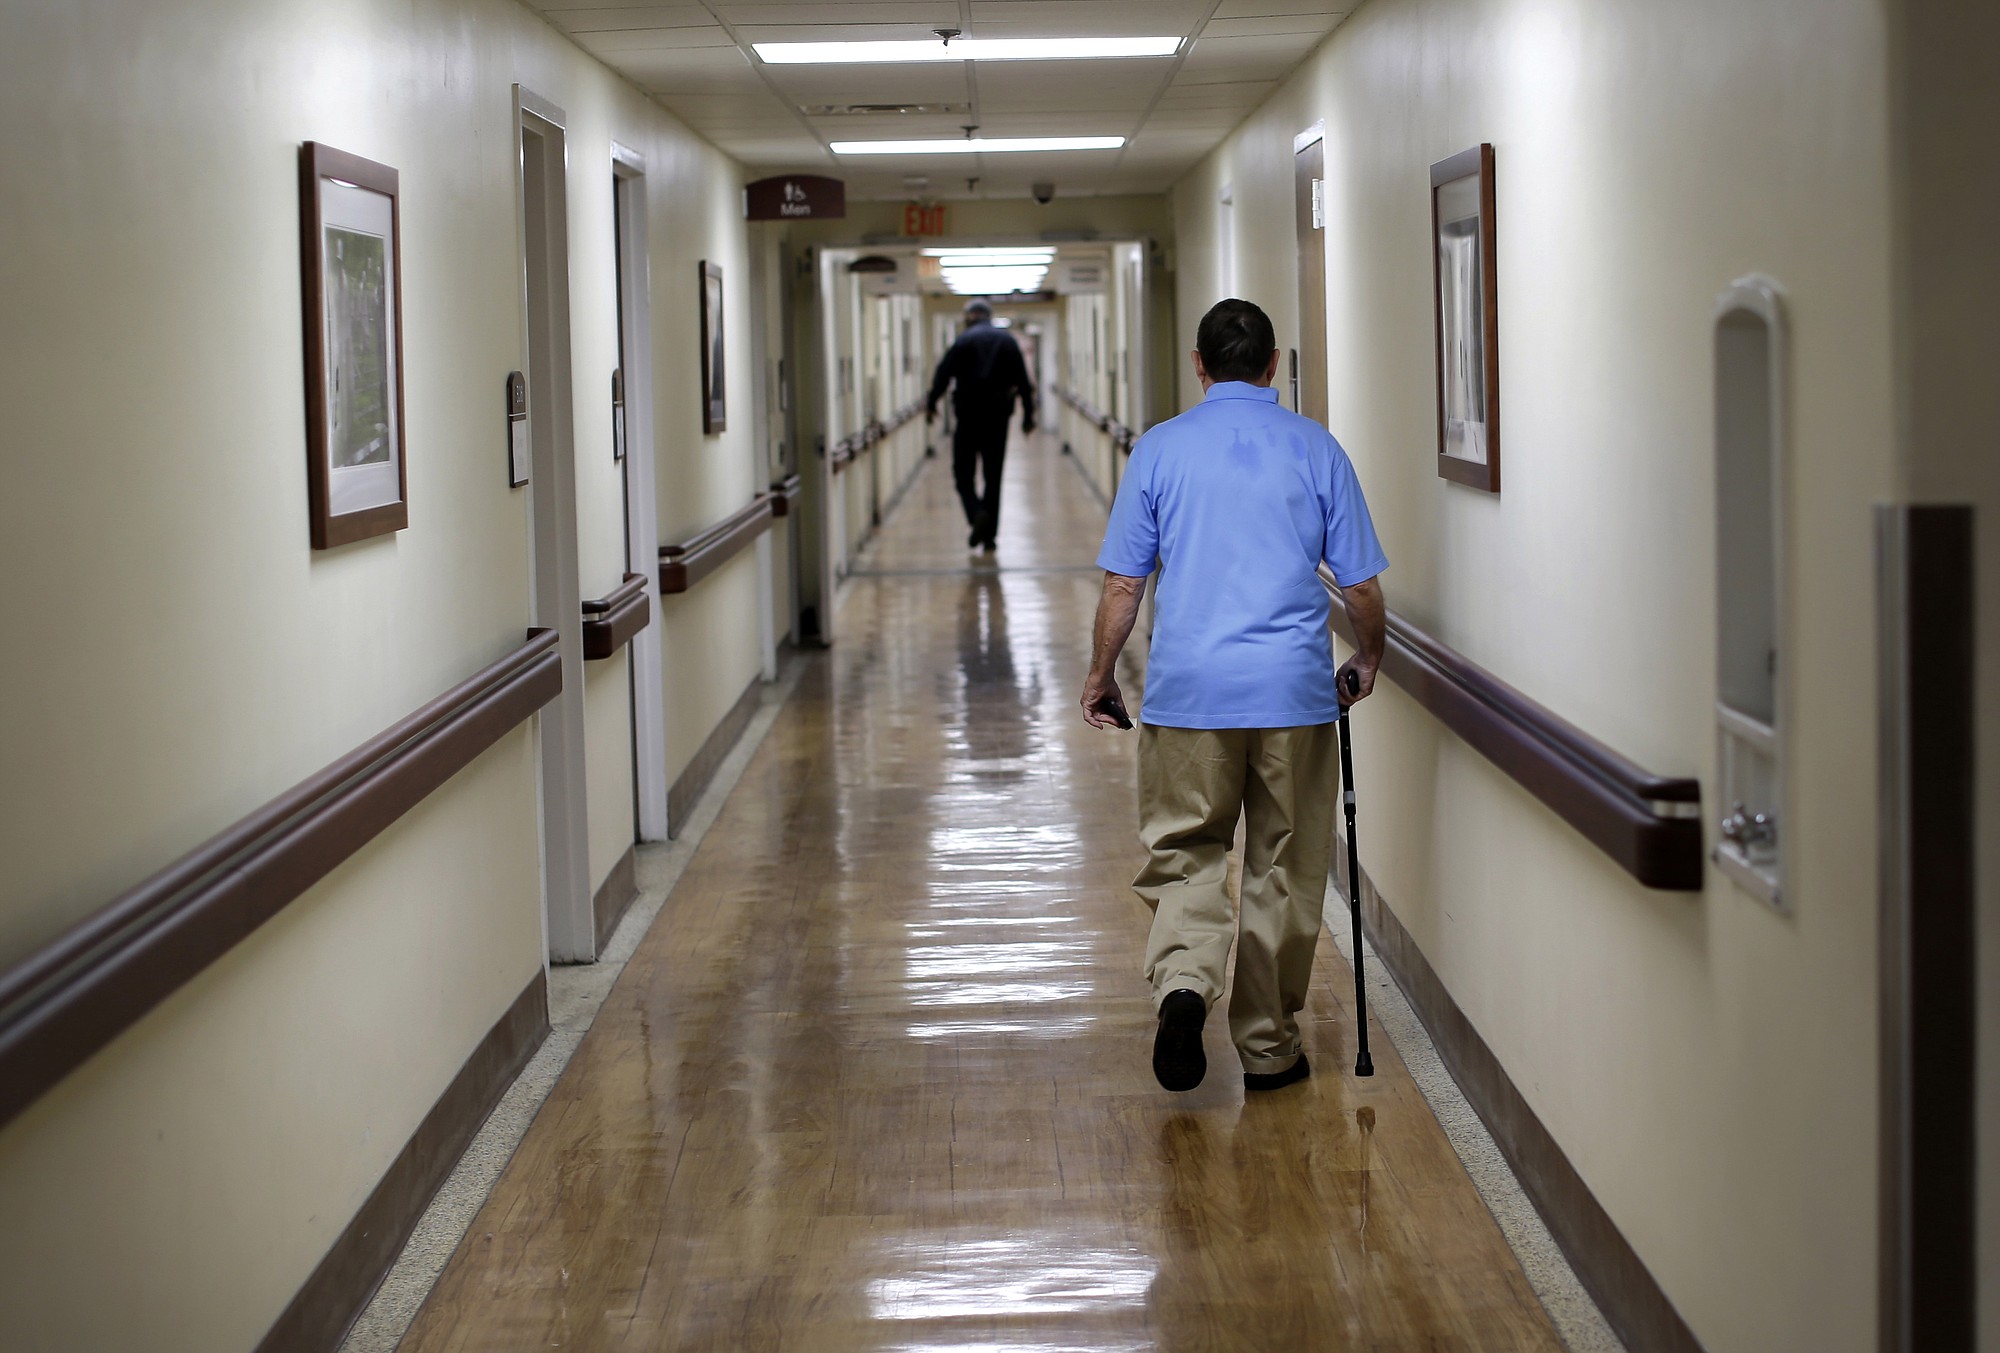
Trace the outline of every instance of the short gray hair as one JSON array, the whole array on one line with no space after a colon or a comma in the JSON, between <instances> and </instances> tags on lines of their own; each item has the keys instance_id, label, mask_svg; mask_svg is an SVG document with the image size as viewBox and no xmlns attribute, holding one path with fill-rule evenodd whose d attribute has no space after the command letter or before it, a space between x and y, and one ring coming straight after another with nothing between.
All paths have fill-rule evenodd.
<instances>
[{"instance_id":1,"label":"short gray hair","mask_svg":"<svg viewBox=\"0 0 2000 1353\"><path fill-rule=\"evenodd\" d=\"M992 307L988 302L982 299L974 299L967 302L964 308L964 316L969 319L981 318L990 320L993 315Z\"/></svg>"}]
</instances>

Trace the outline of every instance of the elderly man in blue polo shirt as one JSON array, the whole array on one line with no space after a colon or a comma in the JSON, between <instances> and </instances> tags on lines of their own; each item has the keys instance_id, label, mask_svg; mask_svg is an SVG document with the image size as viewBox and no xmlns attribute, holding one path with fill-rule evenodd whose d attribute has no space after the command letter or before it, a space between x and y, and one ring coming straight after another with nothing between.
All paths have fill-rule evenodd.
<instances>
[{"instance_id":1,"label":"elderly man in blue polo shirt","mask_svg":"<svg viewBox=\"0 0 2000 1353\"><path fill-rule=\"evenodd\" d=\"M1384 608L1377 576L1387 565L1349 457L1324 427L1282 408L1271 384L1279 361L1272 324L1255 304L1232 298L1216 304L1201 321L1192 363L1206 393L1202 404L1149 430L1134 450L1097 563L1106 572L1082 706L1093 727L1130 726L1113 669L1135 622L1147 579L1160 570L1139 740L1141 833L1151 858L1133 886L1154 910L1146 960L1158 1016L1153 1060L1156 1077L1167 1090L1191 1090L1206 1074L1201 1026L1226 984L1232 930L1238 945L1228 1015L1247 1090L1275 1089L1308 1076L1295 1015L1304 1005L1322 914L1336 809L1337 731L1344 689L1357 701L1371 692L1384 643ZM1357 655L1336 672L1328 630L1331 601L1317 571L1329 567L1361 643ZM1225 870L1240 816L1245 828L1239 923L1233 924Z\"/></svg>"}]
</instances>

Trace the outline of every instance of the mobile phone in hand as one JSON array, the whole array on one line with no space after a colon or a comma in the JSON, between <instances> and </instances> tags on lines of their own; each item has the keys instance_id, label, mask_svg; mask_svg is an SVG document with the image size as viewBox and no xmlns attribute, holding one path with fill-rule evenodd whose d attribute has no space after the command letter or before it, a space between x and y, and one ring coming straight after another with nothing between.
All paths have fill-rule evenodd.
<instances>
[{"instance_id":1,"label":"mobile phone in hand","mask_svg":"<svg viewBox=\"0 0 2000 1353\"><path fill-rule=\"evenodd\" d=\"M1114 697L1107 697L1098 704L1098 712L1107 716L1122 730L1130 730L1134 724L1121 701Z\"/></svg>"}]
</instances>

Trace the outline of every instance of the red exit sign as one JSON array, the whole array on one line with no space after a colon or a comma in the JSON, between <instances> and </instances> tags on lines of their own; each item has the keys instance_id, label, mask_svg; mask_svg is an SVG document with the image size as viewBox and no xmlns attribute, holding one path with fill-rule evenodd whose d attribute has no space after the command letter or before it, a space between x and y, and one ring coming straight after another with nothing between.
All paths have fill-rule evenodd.
<instances>
[{"instance_id":1,"label":"red exit sign","mask_svg":"<svg viewBox=\"0 0 2000 1353\"><path fill-rule=\"evenodd\" d=\"M940 236L946 233L946 209L943 204L925 205L917 203L909 203L904 208L902 234L906 236Z\"/></svg>"}]
</instances>

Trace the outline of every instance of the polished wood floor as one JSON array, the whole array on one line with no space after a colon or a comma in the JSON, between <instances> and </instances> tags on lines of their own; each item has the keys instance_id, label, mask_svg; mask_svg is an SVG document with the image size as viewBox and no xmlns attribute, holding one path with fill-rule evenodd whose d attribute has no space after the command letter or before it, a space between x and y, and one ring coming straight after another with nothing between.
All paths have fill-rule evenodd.
<instances>
[{"instance_id":1,"label":"polished wood floor","mask_svg":"<svg viewBox=\"0 0 2000 1353\"><path fill-rule=\"evenodd\" d=\"M1350 975L1324 941L1306 1036L1313 1078L1246 1102L1221 1019L1210 1020L1210 1078L1193 1094L1164 1093L1150 1077L1151 1006L1139 968L1148 914L1127 886L1138 864L1132 739L1087 728L1073 705L1086 659L1103 509L1067 461L1040 438L1011 456L998 559L972 560L944 463L931 463L849 582L835 647L809 669L402 1344L405 1350L745 1350L1058 1353L1065 1350L1556 1349L1559 1345L1523 1275L1392 1047L1377 1033L1373 1081L1351 1078Z\"/></svg>"}]
</instances>

